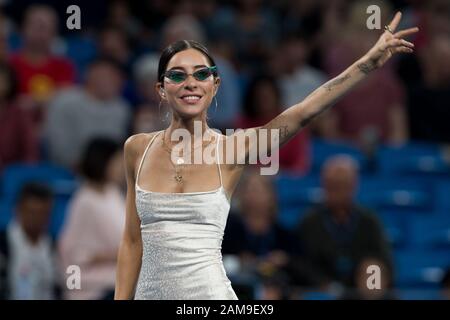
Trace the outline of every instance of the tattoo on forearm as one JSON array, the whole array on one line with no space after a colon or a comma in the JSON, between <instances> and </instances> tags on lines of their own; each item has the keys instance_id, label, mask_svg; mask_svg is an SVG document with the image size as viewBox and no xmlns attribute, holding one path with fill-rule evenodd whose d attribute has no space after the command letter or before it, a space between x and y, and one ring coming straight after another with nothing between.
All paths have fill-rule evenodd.
<instances>
[{"instance_id":1,"label":"tattoo on forearm","mask_svg":"<svg viewBox=\"0 0 450 320\"><path fill-rule=\"evenodd\" d=\"M340 77L333 80L332 80L324 85L324 89L325 88L329 91L330 91L335 87L341 84L347 80L351 77L350 74L346 74L345 76Z\"/></svg>"},{"instance_id":2,"label":"tattoo on forearm","mask_svg":"<svg viewBox=\"0 0 450 320\"><path fill-rule=\"evenodd\" d=\"M288 137L289 133L288 127L286 124L285 126L282 126L279 128L280 132L280 138L283 139L287 137Z\"/></svg>"},{"instance_id":3,"label":"tattoo on forearm","mask_svg":"<svg viewBox=\"0 0 450 320\"><path fill-rule=\"evenodd\" d=\"M362 63L358 64L357 66L360 71L367 75L369 73L377 68L375 63L372 61L368 61L370 62Z\"/></svg>"}]
</instances>

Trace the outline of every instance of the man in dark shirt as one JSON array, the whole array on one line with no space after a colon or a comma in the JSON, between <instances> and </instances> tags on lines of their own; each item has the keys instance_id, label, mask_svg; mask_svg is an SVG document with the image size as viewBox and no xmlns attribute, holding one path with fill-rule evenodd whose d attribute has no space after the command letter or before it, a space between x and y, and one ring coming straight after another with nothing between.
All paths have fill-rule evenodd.
<instances>
[{"instance_id":1,"label":"man in dark shirt","mask_svg":"<svg viewBox=\"0 0 450 320\"><path fill-rule=\"evenodd\" d=\"M376 216L367 209L355 204L353 199L357 184L358 177L357 166L352 158L340 155L329 159L325 164L322 170L322 183L324 191L324 203L310 211L300 223L296 230L298 238L304 254L308 260L313 265L321 284L337 282L345 286L351 285L353 274L357 265L364 259L368 257L375 257L381 260L391 269L392 267L389 247L381 226Z\"/></svg>"},{"instance_id":2,"label":"man in dark shirt","mask_svg":"<svg viewBox=\"0 0 450 320\"><path fill-rule=\"evenodd\" d=\"M230 213L224 235L222 246L222 252L224 256L235 255L239 260L239 277L233 277L234 288L241 299L282 299L288 295L287 284L289 275L284 268L290 264L292 255L296 254L296 242L293 234L278 224L276 218L277 214L276 197L274 186L269 177L260 175L258 170L249 170L244 177L237 192L239 200L239 211ZM254 293L255 288L253 288L256 278L263 284L255 297Z\"/></svg>"}]
</instances>

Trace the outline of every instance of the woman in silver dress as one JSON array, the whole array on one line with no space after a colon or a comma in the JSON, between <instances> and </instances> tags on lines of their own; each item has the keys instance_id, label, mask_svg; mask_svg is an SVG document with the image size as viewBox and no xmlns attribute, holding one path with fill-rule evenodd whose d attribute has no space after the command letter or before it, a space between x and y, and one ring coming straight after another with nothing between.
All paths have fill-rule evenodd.
<instances>
[{"instance_id":1,"label":"woman in silver dress","mask_svg":"<svg viewBox=\"0 0 450 320\"><path fill-rule=\"evenodd\" d=\"M289 108L262 127L237 131L231 135L225 136L217 133L208 127L206 113L220 85L219 74L213 59L202 45L192 41L179 41L172 44L163 51L160 59L156 89L162 100L171 109L171 122L167 129L157 132L131 136L124 145L127 180L127 195L126 224L118 258L115 299L237 299L222 264L221 245L232 194L244 168L255 149L279 147L283 144L373 71L381 66L397 52L413 53L413 44L401 38L416 32L417 28L395 32L402 14L397 13L377 42L366 54L340 74L317 89L302 101ZM189 164L197 150L208 151L213 161ZM279 133L278 140L261 147L260 140L268 137L259 132L274 130ZM248 130L254 130L256 139L247 139L245 144L232 143L247 135ZM187 139L181 142L173 137L181 131L188 132ZM183 156L175 156L175 149L182 144Z\"/></svg>"}]
</instances>

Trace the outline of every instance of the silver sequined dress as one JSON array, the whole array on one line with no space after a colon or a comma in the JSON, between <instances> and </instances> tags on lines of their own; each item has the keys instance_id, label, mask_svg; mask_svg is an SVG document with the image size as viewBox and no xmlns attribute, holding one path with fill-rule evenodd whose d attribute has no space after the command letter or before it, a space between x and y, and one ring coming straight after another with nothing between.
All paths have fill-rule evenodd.
<instances>
[{"instance_id":1,"label":"silver sequined dress","mask_svg":"<svg viewBox=\"0 0 450 320\"><path fill-rule=\"evenodd\" d=\"M223 235L230 207L229 201L223 187L220 166L218 168L221 186L214 191L185 193L163 193L147 191L139 187L138 182L139 173L148 150L156 135L151 140L146 148L137 172L136 183L136 201L137 211L141 221L141 229L143 248L142 264L135 294L135 299L192 299L235 300L237 297L225 272L222 261L221 250Z\"/></svg>"}]
</instances>

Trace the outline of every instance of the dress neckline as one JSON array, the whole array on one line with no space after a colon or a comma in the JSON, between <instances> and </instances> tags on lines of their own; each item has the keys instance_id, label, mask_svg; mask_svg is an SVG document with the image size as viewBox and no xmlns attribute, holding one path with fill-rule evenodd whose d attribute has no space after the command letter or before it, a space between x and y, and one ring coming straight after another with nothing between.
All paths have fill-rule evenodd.
<instances>
[{"instance_id":1,"label":"dress neckline","mask_svg":"<svg viewBox=\"0 0 450 320\"><path fill-rule=\"evenodd\" d=\"M230 200L224 189L222 185L219 187L213 190L204 191L188 192L157 192L148 190L141 188L136 182L135 186L136 190L141 192L145 194L149 194L165 196L191 196L209 194L216 194L222 192L229 203L230 203Z\"/></svg>"},{"instance_id":2,"label":"dress neckline","mask_svg":"<svg viewBox=\"0 0 450 320\"><path fill-rule=\"evenodd\" d=\"M155 134L152 138L145 149L140 162L137 173L135 181L135 189L144 193L148 194L161 195L166 196L173 195L177 196L184 195L194 195L211 194L218 193L222 191L229 204L231 202L223 186L222 176L218 157L219 149L218 151L219 141L219 136L217 133L216 157L216 161L218 169L220 182L220 186L215 189L206 191L188 192L157 192L144 189L140 187L138 183L139 175L145 157L149 148L152 144L155 139L160 133L165 132L162 130Z\"/></svg>"}]
</instances>

